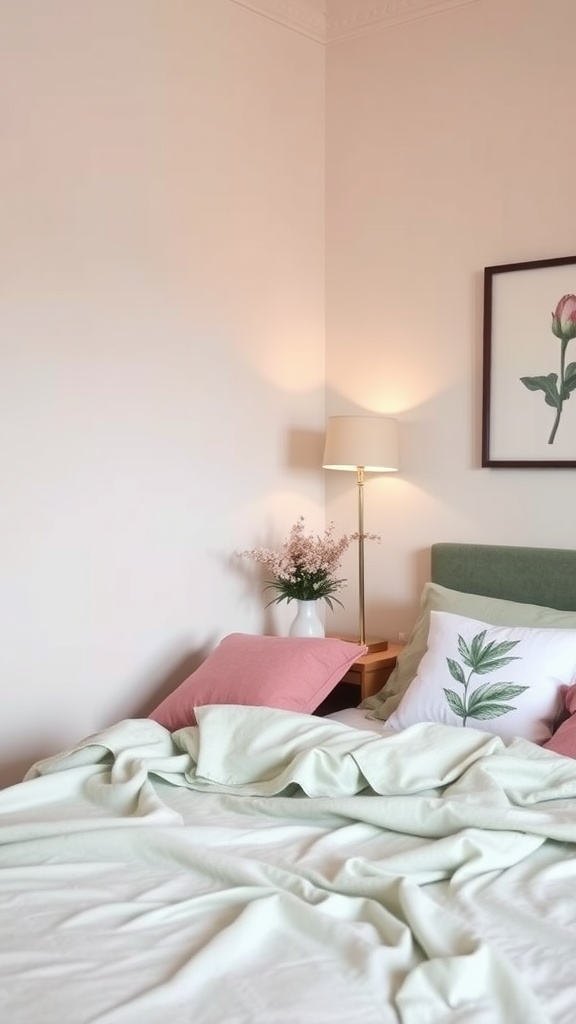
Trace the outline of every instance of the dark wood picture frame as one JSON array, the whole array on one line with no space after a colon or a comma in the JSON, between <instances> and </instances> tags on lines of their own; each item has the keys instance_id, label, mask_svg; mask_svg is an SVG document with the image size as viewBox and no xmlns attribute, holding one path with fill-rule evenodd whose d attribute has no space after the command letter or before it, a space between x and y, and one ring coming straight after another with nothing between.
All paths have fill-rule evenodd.
<instances>
[{"instance_id":1,"label":"dark wood picture frame","mask_svg":"<svg viewBox=\"0 0 576 1024\"><path fill-rule=\"evenodd\" d=\"M576 395L567 402L576 386L576 343L569 345L576 336L576 255L557 258L492 266L484 268L483 378L482 417L482 468L576 468Z\"/></svg>"}]
</instances>

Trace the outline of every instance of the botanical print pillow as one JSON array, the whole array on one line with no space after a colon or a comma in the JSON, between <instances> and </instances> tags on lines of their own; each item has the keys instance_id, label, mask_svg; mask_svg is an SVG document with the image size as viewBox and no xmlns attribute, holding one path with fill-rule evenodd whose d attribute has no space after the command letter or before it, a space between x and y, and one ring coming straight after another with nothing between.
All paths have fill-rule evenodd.
<instances>
[{"instance_id":1,"label":"botanical print pillow","mask_svg":"<svg viewBox=\"0 0 576 1024\"><path fill-rule=\"evenodd\" d=\"M544 607L455 591L429 581L424 587L421 598L419 615L394 669L384 688L377 694L365 699L360 706L368 711L367 717L385 720L394 712L416 675L420 662L426 651L431 611L441 611L477 619L494 626L516 626L541 628L576 629L576 612L570 612Z\"/></svg>"},{"instance_id":2,"label":"botanical print pillow","mask_svg":"<svg viewBox=\"0 0 576 1024\"><path fill-rule=\"evenodd\" d=\"M387 720L387 727L398 731L418 722L429 721L493 732L505 739L520 736L542 745L549 739L563 704L563 687L576 680L576 630L514 627L499 627L451 613L431 611L427 650L421 661L415 678L395 711Z\"/></svg>"}]
</instances>

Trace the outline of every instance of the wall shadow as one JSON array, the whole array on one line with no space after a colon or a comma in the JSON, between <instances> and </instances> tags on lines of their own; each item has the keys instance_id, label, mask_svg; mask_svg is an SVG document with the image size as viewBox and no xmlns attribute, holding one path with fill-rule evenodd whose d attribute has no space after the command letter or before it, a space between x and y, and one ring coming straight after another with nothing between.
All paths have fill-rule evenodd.
<instances>
[{"instance_id":1,"label":"wall shadow","mask_svg":"<svg viewBox=\"0 0 576 1024\"><path fill-rule=\"evenodd\" d=\"M119 708L116 715L113 710L107 720L92 731L97 732L125 718L145 718L172 692L196 670L209 654L211 647L208 645L188 653L180 658L159 678L157 683L143 700L134 706ZM24 756L0 763L0 790L21 782L28 769L35 763L56 753L53 744L48 744L44 747L37 745Z\"/></svg>"},{"instance_id":2,"label":"wall shadow","mask_svg":"<svg viewBox=\"0 0 576 1024\"><path fill-rule=\"evenodd\" d=\"M188 653L182 657L161 677L156 685L143 701L135 706L129 717L140 718L145 718L171 693L179 686L206 660L211 648L207 645Z\"/></svg>"},{"instance_id":3,"label":"wall shadow","mask_svg":"<svg viewBox=\"0 0 576 1024\"><path fill-rule=\"evenodd\" d=\"M32 765L50 754L49 749L36 748L35 752L28 753L25 758L20 758L13 760L9 760L0 765L0 790L16 784L22 781L25 774Z\"/></svg>"}]
</instances>

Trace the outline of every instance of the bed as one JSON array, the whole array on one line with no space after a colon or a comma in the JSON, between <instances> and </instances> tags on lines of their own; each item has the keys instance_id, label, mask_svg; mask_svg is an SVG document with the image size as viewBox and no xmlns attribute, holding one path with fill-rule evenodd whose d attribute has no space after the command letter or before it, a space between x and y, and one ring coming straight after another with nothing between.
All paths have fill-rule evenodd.
<instances>
[{"instance_id":1,"label":"bed","mask_svg":"<svg viewBox=\"0 0 576 1024\"><path fill-rule=\"evenodd\" d=\"M576 551L441 544L432 546L431 573L408 644L385 689L353 712L354 722L311 714L337 680L342 665L311 666L305 680L288 672L271 699L255 687L252 704L231 701L250 642L226 644L204 671L151 718L126 720L31 768L25 781L0 793L0 1021L4 1024L323 1024L574 1024L576 1000L576 743L571 716L576 664ZM505 661L505 681L494 682L482 669L490 661ZM195 724L182 724L187 695L195 701ZM456 652L446 656L447 627L456 627ZM286 682L292 682L299 700L286 698ZM438 684L437 643L445 671ZM519 666L529 666L530 687Z\"/></svg>"}]
</instances>

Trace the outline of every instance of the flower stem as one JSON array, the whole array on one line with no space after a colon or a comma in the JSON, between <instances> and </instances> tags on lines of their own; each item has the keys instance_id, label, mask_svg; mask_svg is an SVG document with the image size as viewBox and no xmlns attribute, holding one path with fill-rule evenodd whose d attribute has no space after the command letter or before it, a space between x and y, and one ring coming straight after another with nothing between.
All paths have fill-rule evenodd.
<instances>
[{"instance_id":1,"label":"flower stem","mask_svg":"<svg viewBox=\"0 0 576 1024\"><path fill-rule=\"evenodd\" d=\"M553 444L555 439L556 433L558 429L562 412L563 404L563 395L565 371L565 357L568 341L562 340L561 347L560 383L559 392L558 405L555 419L549 439L547 444Z\"/></svg>"},{"instance_id":2,"label":"flower stem","mask_svg":"<svg viewBox=\"0 0 576 1024\"><path fill-rule=\"evenodd\" d=\"M550 436L548 440L548 444L553 444L560 421L561 414L562 410L562 402L561 400L556 413L555 420L553 426Z\"/></svg>"},{"instance_id":3,"label":"flower stem","mask_svg":"<svg viewBox=\"0 0 576 1024\"><path fill-rule=\"evenodd\" d=\"M468 710L467 703L467 699L468 689L474 670L472 669L464 686L463 701L463 705L465 713L463 720L463 726L466 726L468 716L467 711Z\"/></svg>"}]
</instances>

